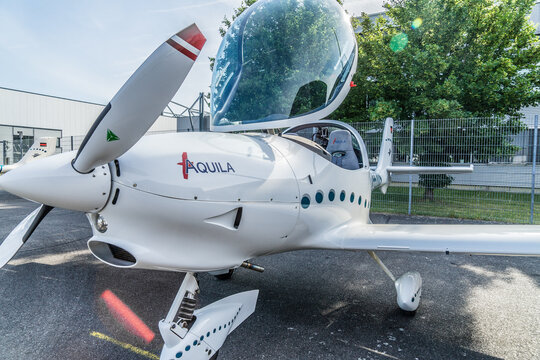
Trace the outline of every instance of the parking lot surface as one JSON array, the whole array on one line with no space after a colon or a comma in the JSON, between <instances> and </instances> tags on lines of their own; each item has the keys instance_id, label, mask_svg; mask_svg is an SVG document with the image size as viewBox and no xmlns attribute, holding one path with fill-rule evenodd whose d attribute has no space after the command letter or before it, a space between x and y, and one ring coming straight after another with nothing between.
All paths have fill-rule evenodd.
<instances>
[{"instance_id":1,"label":"parking lot surface","mask_svg":"<svg viewBox=\"0 0 540 360\"><path fill-rule=\"evenodd\" d=\"M299 251L253 259L267 270L262 274L243 269L237 270L230 281L220 281L207 274L199 275L202 306L237 292L254 289L260 290L256 312L231 334L220 352L220 359L531 359L540 357L540 259L536 258L393 253L379 253L380 257L397 276L407 271L419 271L423 277L422 303L415 316L406 315L397 308L393 285L366 252ZM163 345L158 329L158 321L165 316L182 280L183 274L153 271L115 269L95 260L85 245L92 232L82 213L54 209L13 260L0 271L0 359L140 359L157 358ZM101 296L105 290L110 290L147 324L156 337L148 343L126 330L109 311ZM0 191L0 239L4 239L20 220L38 206ZM375 223L462 223L458 220L375 214L372 218Z\"/></svg>"}]
</instances>

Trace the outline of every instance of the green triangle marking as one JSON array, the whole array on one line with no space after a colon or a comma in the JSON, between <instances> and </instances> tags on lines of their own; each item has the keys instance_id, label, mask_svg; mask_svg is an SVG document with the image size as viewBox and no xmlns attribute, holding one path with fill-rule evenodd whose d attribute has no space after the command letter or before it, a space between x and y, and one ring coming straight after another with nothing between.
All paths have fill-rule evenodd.
<instances>
[{"instance_id":1,"label":"green triangle marking","mask_svg":"<svg viewBox=\"0 0 540 360\"><path fill-rule=\"evenodd\" d=\"M115 134L109 129L107 129L107 135L106 139L108 143L109 142L119 140L119 137Z\"/></svg>"}]
</instances>

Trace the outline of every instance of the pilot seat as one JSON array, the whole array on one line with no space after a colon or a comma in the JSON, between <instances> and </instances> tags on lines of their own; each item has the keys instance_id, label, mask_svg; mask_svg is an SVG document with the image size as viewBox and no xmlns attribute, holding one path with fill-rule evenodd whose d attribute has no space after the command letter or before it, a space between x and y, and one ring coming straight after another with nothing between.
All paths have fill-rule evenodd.
<instances>
[{"instance_id":1,"label":"pilot seat","mask_svg":"<svg viewBox=\"0 0 540 360\"><path fill-rule=\"evenodd\" d=\"M331 162L345 169L352 170L360 169L358 159L354 151L352 143L352 138L350 132L346 130L335 130L330 133L328 140L328 145L326 149L332 156Z\"/></svg>"}]
</instances>

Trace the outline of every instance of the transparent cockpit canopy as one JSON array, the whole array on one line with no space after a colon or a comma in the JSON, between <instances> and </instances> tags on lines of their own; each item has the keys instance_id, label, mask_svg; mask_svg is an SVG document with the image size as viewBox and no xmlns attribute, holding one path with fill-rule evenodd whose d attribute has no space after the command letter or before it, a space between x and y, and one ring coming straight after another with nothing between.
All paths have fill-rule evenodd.
<instances>
[{"instance_id":1,"label":"transparent cockpit canopy","mask_svg":"<svg viewBox=\"0 0 540 360\"><path fill-rule=\"evenodd\" d=\"M319 119L331 113L342 102L350 87L349 83L356 67L356 41L350 20L336 0L259 0L236 19L224 38L216 57L212 81L211 98L212 130L228 131L285 127Z\"/></svg>"}]
</instances>

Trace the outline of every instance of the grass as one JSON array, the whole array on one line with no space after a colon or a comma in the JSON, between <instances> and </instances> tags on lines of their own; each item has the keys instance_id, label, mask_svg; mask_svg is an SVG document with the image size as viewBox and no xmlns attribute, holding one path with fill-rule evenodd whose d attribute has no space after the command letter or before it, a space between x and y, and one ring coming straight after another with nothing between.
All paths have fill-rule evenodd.
<instances>
[{"instance_id":1,"label":"grass","mask_svg":"<svg viewBox=\"0 0 540 360\"><path fill-rule=\"evenodd\" d=\"M431 216L494 221L509 223L519 223L528 224L530 220L530 194L525 194L505 192L495 192L449 189L434 189L434 201L424 200L424 189L412 187L412 201L411 214ZM372 198L372 212L378 212L408 214L408 187L389 187L387 194L383 195L379 190L374 191ZM535 205L534 224L540 224L540 194L536 194L535 199Z\"/></svg>"}]
</instances>

